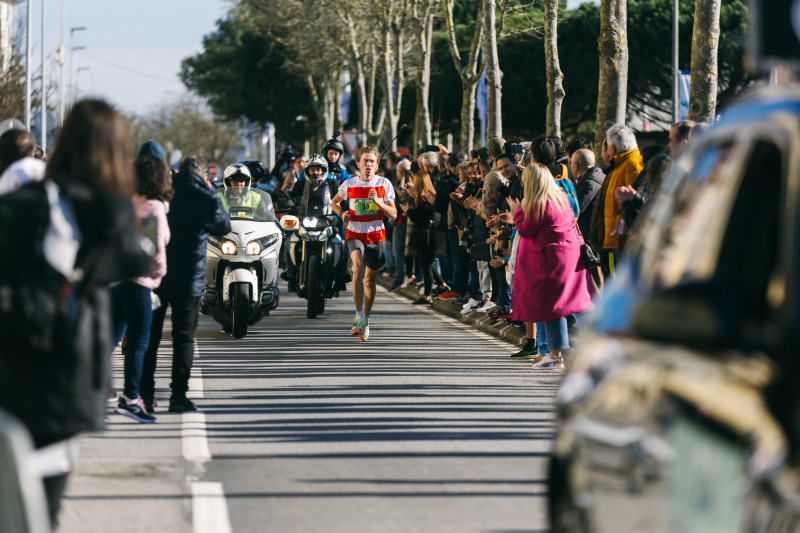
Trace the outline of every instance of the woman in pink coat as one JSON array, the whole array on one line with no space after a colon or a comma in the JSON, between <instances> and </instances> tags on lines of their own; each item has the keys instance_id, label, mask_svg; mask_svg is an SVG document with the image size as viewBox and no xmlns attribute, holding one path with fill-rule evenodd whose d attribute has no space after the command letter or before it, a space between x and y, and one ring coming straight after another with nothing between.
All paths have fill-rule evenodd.
<instances>
[{"instance_id":1,"label":"woman in pink coat","mask_svg":"<svg viewBox=\"0 0 800 533\"><path fill-rule=\"evenodd\" d=\"M507 200L514 215L517 233L520 237L513 286L513 304L512 319L526 322L527 349L532 350L535 346L534 323L544 323L550 353L534 363L536 368L563 368L562 350L569 347L566 319L567 315L588 310L592 305L588 289L585 266L580 250L582 242L568 201L564 193L556 184L549 170L541 164L533 163L523 170L522 179L524 194L522 202L512 199Z\"/></svg>"}]
</instances>

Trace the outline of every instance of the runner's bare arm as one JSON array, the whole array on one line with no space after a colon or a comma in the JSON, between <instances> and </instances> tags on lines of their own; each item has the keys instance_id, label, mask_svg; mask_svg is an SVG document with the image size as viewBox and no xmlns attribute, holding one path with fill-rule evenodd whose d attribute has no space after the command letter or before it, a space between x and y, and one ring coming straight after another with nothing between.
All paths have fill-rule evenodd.
<instances>
[{"instance_id":1,"label":"runner's bare arm","mask_svg":"<svg viewBox=\"0 0 800 533\"><path fill-rule=\"evenodd\" d=\"M384 201L377 196L377 192L373 187L369 193L369 199L374 203L391 219L396 219L397 215L397 210L393 200Z\"/></svg>"},{"instance_id":2,"label":"runner's bare arm","mask_svg":"<svg viewBox=\"0 0 800 533\"><path fill-rule=\"evenodd\" d=\"M343 200L338 193L333 198L331 207L336 216L340 217L344 223L347 223L349 219L349 211L345 211L342 215L341 203Z\"/></svg>"}]
</instances>

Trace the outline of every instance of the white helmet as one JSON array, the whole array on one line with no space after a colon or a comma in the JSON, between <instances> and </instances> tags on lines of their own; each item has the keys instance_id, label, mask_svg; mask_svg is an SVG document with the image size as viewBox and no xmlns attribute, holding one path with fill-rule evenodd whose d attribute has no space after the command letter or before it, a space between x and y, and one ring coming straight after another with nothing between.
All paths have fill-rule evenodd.
<instances>
[{"instance_id":1,"label":"white helmet","mask_svg":"<svg viewBox=\"0 0 800 533\"><path fill-rule=\"evenodd\" d=\"M242 205L249 196L252 181L251 174L247 166L241 163L234 163L226 168L223 174L224 193L229 205ZM245 183L239 194L239 187L233 187L230 182L234 179L238 181L244 180Z\"/></svg>"},{"instance_id":2,"label":"white helmet","mask_svg":"<svg viewBox=\"0 0 800 533\"><path fill-rule=\"evenodd\" d=\"M323 173L317 179L327 178L328 172L328 164L326 159L322 156L318 154L313 154L308 159L304 167L305 173L307 178L311 179L308 173L308 168L315 166L323 168Z\"/></svg>"}]
</instances>

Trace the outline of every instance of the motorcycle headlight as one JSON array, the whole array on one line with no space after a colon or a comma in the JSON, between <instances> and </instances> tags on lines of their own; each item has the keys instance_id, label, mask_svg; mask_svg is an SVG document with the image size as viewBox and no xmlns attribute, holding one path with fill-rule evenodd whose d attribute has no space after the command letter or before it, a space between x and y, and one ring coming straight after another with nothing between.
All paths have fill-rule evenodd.
<instances>
[{"instance_id":1,"label":"motorcycle headlight","mask_svg":"<svg viewBox=\"0 0 800 533\"><path fill-rule=\"evenodd\" d=\"M313 229L317 227L318 222L318 218L314 217L307 217L303 219L302 223L305 228Z\"/></svg>"},{"instance_id":2,"label":"motorcycle headlight","mask_svg":"<svg viewBox=\"0 0 800 533\"><path fill-rule=\"evenodd\" d=\"M246 253L249 255L259 255L263 251L275 244L279 239L279 234L272 234L249 242L246 247Z\"/></svg>"},{"instance_id":3,"label":"motorcycle headlight","mask_svg":"<svg viewBox=\"0 0 800 533\"><path fill-rule=\"evenodd\" d=\"M246 253L249 255L259 255L262 249L261 244L257 241L250 241L246 246Z\"/></svg>"},{"instance_id":4,"label":"motorcycle headlight","mask_svg":"<svg viewBox=\"0 0 800 533\"><path fill-rule=\"evenodd\" d=\"M221 242L221 250L223 254L228 255L236 255L237 251L237 246L233 241L228 240Z\"/></svg>"}]
</instances>

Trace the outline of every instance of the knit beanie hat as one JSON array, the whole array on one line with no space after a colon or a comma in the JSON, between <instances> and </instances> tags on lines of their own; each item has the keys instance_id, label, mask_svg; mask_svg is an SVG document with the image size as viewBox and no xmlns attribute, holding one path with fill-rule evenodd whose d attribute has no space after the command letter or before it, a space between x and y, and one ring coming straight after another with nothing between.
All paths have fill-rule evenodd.
<instances>
[{"instance_id":1,"label":"knit beanie hat","mask_svg":"<svg viewBox=\"0 0 800 533\"><path fill-rule=\"evenodd\" d=\"M138 153L137 158L146 155L152 155L166 162L166 154L163 148L157 141L153 140L147 140L141 147Z\"/></svg>"}]
</instances>

